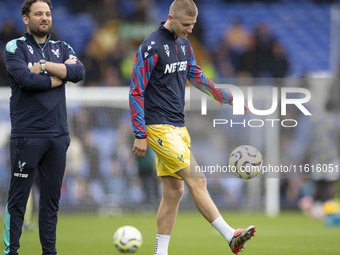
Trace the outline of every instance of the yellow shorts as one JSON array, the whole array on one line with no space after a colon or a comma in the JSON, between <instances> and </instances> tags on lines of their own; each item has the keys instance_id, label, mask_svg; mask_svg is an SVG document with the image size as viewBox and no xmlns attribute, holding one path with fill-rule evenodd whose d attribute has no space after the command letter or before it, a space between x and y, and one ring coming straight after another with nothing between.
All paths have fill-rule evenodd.
<instances>
[{"instance_id":1,"label":"yellow shorts","mask_svg":"<svg viewBox=\"0 0 340 255\"><path fill-rule=\"evenodd\" d=\"M157 176L172 176L181 179L181 177L175 173L191 165L195 159L191 157L191 142L189 134L186 127L177 127L170 125L163 125L159 124L155 125L146 125L147 133L148 145L152 148L156 156L156 160Z\"/></svg>"}]
</instances>

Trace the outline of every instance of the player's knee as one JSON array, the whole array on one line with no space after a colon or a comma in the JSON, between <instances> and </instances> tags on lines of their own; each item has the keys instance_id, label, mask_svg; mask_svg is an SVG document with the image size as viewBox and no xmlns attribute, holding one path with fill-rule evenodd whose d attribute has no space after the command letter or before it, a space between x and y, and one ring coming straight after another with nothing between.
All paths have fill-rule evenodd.
<instances>
[{"instance_id":1,"label":"player's knee","mask_svg":"<svg viewBox=\"0 0 340 255\"><path fill-rule=\"evenodd\" d=\"M197 178L197 185L201 188L206 188L207 184L207 181L205 177L200 177L202 178Z\"/></svg>"},{"instance_id":2,"label":"player's knee","mask_svg":"<svg viewBox=\"0 0 340 255\"><path fill-rule=\"evenodd\" d=\"M182 196L184 192L184 185L181 185L177 187L173 190L173 196L180 199Z\"/></svg>"},{"instance_id":3,"label":"player's knee","mask_svg":"<svg viewBox=\"0 0 340 255\"><path fill-rule=\"evenodd\" d=\"M207 181L205 177L202 177L198 178L191 178L190 181L187 182L188 187L192 190L194 189L195 190L205 189L207 185Z\"/></svg>"},{"instance_id":4,"label":"player's knee","mask_svg":"<svg viewBox=\"0 0 340 255\"><path fill-rule=\"evenodd\" d=\"M184 187L183 185L179 185L179 186L174 187L163 192L163 197L168 199L175 200L180 200L182 197L184 191Z\"/></svg>"}]
</instances>

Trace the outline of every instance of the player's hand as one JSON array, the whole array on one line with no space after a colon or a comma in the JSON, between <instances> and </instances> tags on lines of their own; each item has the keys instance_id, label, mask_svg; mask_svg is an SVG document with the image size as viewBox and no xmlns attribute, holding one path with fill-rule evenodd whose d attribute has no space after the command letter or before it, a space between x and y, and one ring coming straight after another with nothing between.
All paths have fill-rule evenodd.
<instances>
[{"instance_id":1,"label":"player's hand","mask_svg":"<svg viewBox=\"0 0 340 255\"><path fill-rule=\"evenodd\" d=\"M249 109L247 105L245 103L244 105L244 112L246 116L249 112Z\"/></svg>"},{"instance_id":2,"label":"player's hand","mask_svg":"<svg viewBox=\"0 0 340 255\"><path fill-rule=\"evenodd\" d=\"M52 88L60 86L63 84L63 81L57 77L55 76L50 76L51 82L51 86Z\"/></svg>"},{"instance_id":3,"label":"player's hand","mask_svg":"<svg viewBox=\"0 0 340 255\"><path fill-rule=\"evenodd\" d=\"M249 109L247 105L245 103L244 106L244 113L246 116L249 112ZM232 100L231 105L233 105L233 101Z\"/></svg>"},{"instance_id":4,"label":"player's hand","mask_svg":"<svg viewBox=\"0 0 340 255\"><path fill-rule=\"evenodd\" d=\"M77 60L77 58L71 58L67 59L64 63L65 64L76 64Z\"/></svg>"},{"instance_id":5,"label":"player's hand","mask_svg":"<svg viewBox=\"0 0 340 255\"><path fill-rule=\"evenodd\" d=\"M132 152L134 152L137 156L144 157L146 153L147 149L147 139L137 139L136 137L133 147Z\"/></svg>"},{"instance_id":6,"label":"player's hand","mask_svg":"<svg viewBox=\"0 0 340 255\"><path fill-rule=\"evenodd\" d=\"M39 62L35 63L30 69L29 68L30 72L37 74L41 73L41 66Z\"/></svg>"}]
</instances>

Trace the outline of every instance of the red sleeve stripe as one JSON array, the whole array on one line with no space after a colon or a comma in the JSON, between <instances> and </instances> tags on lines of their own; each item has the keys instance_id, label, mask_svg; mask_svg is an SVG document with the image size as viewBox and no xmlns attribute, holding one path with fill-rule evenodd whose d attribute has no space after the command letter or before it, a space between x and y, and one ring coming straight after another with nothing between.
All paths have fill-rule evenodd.
<instances>
[{"instance_id":1,"label":"red sleeve stripe","mask_svg":"<svg viewBox=\"0 0 340 255\"><path fill-rule=\"evenodd\" d=\"M200 76L200 70L198 66L196 66L195 75L196 78L199 78Z\"/></svg>"},{"instance_id":2,"label":"red sleeve stripe","mask_svg":"<svg viewBox=\"0 0 340 255\"><path fill-rule=\"evenodd\" d=\"M137 95L135 94L140 95L142 93L138 83L137 80L137 78L134 70L133 70L132 74L134 86L133 92L135 92L132 94Z\"/></svg>"},{"instance_id":3,"label":"red sleeve stripe","mask_svg":"<svg viewBox=\"0 0 340 255\"><path fill-rule=\"evenodd\" d=\"M139 124L135 118L136 116L137 118L138 114L135 110L132 104L131 105L131 101L130 103L131 115L132 119L131 117L133 123L138 130L142 130L146 132L145 128L144 128Z\"/></svg>"},{"instance_id":4,"label":"red sleeve stripe","mask_svg":"<svg viewBox=\"0 0 340 255\"><path fill-rule=\"evenodd\" d=\"M152 68L155 68L157 66L158 62L158 54L156 54L152 57L154 58L154 67Z\"/></svg>"},{"instance_id":5,"label":"red sleeve stripe","mask_svg":"<svg viewBox=\"0 0 340 255\"><path fill-rule=\"evenodd\" d=\"M214 92L214 93L219 101L222 106L221 96L223 95L220 95L220 89L219 91L217 90L216 89L214 86L213 82L209 79L206 80L208 80L208 84L210 85L208 85L212 92Z\"/></svg>"},{"instance_id":6,"label":"red sleeve stripe","mask_svg":"<svg viewBox=\"0 0 340 255\"><path fill-rule=\"evenodd\" d=\"M148 59L144 60L144 67L141 67L141 69L140 67L141 73L143 77L144 90L146 89L148 81L146 76L146 72L149 72L150 68L149 70L149 64L147 60Z\"/></svg>"},{"instance_id":7,"label":"red sleeve stripe","mask_svg":"<svg viewBox=\"0 0 340 255\"><path fill-rule=\"evenodd\" d=\"M143 110L144 108L144 103L140 96L140 93L138 93L134 90L131 92L133 96L141 107L142 107Z\"/></svg>"}]
</instances>

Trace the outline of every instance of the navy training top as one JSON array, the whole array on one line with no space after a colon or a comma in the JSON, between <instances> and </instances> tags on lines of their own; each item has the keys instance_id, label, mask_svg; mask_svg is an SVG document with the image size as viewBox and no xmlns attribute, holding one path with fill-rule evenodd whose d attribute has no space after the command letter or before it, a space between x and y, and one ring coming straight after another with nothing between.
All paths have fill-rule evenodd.
<instances>
[{"instance_id":1,"label":"navy training top","mask_svg":"<svg viewBox=\"0 0 340 255\"><path fill-rule=\"evenodd\" d=\"M5 64L9 79L12 91L10 102L11 132L11 138L20 137L50 137L68 134L68 130L66 109L65 84L55 88L51 88L51 81L49 77L51 74L45 71L39 74L32 73L29 69L31 67L41 59L57 63L63 63L70 58L76 58L75 53L70 45L62 41L52 41L48 35L46 42L42 45L38 44L33 36L26 32L24 36L13 40L7 43L5 51ZM77 82L83 79L85 75L84 65L78 59L76 64L65 64L67 69L67 74L64 81L68 81Z\"/></svg>"},{"instance_id":2,"label":"navy training top","mask_svg":"<svg viewBox=\"0 0 340 255\"><path fill-rule=\"evenodd\" d=\"M137 52L132 74L130 86L129 96L132 125L136 138L147 138L146 125L157 124L165 124L177 126L185 126L184 114L185 96L185 89L187 78L192 85L223 103L230 103L232 100L232 95L224 90L220 89L216 89L214 83L206 77L197 64L190 42L185 38L175 37L175 34L163 26L165 22L162 22L159 28L150 34L143 42L140 46Z\"/></svg>"}]
</instances>

